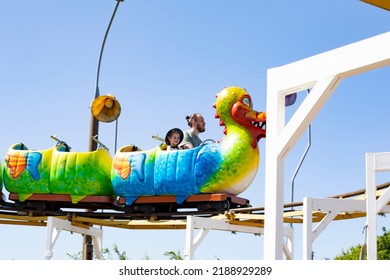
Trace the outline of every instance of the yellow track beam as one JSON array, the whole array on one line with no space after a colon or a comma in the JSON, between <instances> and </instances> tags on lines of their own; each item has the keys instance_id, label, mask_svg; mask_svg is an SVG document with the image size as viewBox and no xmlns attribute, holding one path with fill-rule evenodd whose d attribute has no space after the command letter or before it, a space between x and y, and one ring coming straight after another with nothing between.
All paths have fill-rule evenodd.
<instances>
[{"instance_id":1,"label":"yellow track beam","mask_svg":"<svg viewBox=\"0 0 390 280\"><path fill-rule=\"evenodd\" d=\"M386 0L361 0L361 1L378 7L386 10L390 11L390 1Z\"/></svg>"}]
</instances>

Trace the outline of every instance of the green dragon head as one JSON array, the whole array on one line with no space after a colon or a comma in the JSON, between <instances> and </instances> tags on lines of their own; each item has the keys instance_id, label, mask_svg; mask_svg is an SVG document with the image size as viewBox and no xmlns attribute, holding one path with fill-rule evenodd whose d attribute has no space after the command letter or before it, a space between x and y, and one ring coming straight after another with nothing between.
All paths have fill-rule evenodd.
<instances>
[{"instance_id":1,"label":"green dragon head","mask_svg":"<svg viewBox=\"0 0 390 280\"><path fill-rule=\"evenodd\" d=\"M234 86L224 88L224 89L216 95L217 99L213 106L216 110L215 117L220 119L220 125L225 127L224 133L227 134L230 126L235 126L239 125L249 130L252 135L252 147L256 147L258 141L262 138L266 137L266 130L263 128L266 122L266 113L253 110L253 105L251 97L245 89Z\"/></svg>"}]
</instances>

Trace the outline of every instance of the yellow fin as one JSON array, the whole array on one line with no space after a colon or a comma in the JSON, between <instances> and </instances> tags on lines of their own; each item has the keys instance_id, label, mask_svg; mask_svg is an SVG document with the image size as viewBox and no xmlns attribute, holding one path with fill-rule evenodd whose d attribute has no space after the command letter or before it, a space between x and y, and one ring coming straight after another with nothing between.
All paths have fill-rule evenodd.
<instances>
[{"instance_id":1,"label":"yellow fin","mask_svg":"<svg viewBox=\"0 0 390 280\"><path fill-rule=\"evenodd\" d=\"M18 196L20 202L23 202L31 196L32 196L32 193L19 193Z\"/></svg>"},{"instance_id":2,"label":"yellow fin","mask_svg":"<svg viewBox=\"0 0 390 280\"><path fill-rule=\"evenodd\" d=\"M85 195L83 196L71 195L71 202L74 204L76 204L81 200L86 197Z\"/></svg>"}]
</instances>

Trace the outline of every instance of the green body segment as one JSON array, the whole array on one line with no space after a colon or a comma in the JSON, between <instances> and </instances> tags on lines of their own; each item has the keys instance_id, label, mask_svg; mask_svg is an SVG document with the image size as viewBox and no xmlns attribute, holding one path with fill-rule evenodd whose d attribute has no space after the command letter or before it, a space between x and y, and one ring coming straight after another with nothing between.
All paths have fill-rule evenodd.
<instances>
[{"instance_id":1,"label":"green body segment","mask_svg":"<svg viewBox=\"0 0 390 280\"><path fill-rule=\"evenodd\" d=\"M112 163L111 157L107 151L102 149L91 152L63 152L55 150L53 153L50 169L50 191L54 194L69 194L72 198L72 202L76 203L79 200L86 196L95 195L113 195L113 192L110 178L110 174Z\"/></svg>"},{"instance_id":2,"label":"green body segment","mask_svg":"<svg viewBox=\"0 0 390 280\"><path fill-rule=\"evenodd\" d=\"M114 195L110 178L110 174L112 163L112 159L107 150L100 149L92 152L67 152L58 150L56 147L45 150L29 150L23 144L19 143L12 146L8 151L3 169L4 179L4 187L11 193L18 193L20 201L24 201L33 194L66 194L70 195L72 202L76 203L86 196L93 195Z\"/></svg>"}]
</instances>

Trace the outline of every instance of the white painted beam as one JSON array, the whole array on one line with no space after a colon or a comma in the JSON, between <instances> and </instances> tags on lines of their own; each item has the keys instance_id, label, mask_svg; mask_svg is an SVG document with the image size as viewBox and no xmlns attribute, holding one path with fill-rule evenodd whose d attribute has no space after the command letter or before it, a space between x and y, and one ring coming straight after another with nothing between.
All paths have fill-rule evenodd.
<instances>
[{"instance_id":1,"label":"white painted beam","mask_svg":"<svg viewBox=\"0 0 390 280\"><path fill-rule=\"evenodd\" d=\"M47 224L47 233L45 253L45 260L51 260L53 256L53 248L62 230L64 230L81 234L92 236L94 242L95 250L96 255L97 259L102 259L101 251L102 241L102 233L103 233L102 229L95 228L91 227L89 228L85 228L79 227L72 225L70 221L64 220L54 217L48 217Z\"/></svg>"}]
</instances>

